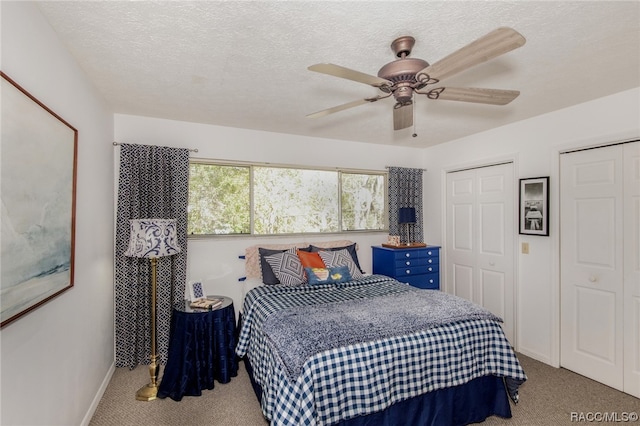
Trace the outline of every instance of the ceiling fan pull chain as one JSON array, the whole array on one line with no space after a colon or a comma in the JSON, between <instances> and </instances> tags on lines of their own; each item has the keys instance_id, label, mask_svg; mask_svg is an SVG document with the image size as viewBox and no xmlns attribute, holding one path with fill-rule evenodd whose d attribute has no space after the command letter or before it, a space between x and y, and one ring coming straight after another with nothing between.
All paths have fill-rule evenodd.
<instances>
[{"instance_id":1,"label":"ceiling fan pull chain","mask_svg":"<svg viewBox=\"0 0 640 426\"><path fill-rule=\"evenodd\" d=\"M413 114L413 132L412 137L417 137L416 129L416 125L415 114L417 102L417 96L416 99L413 100L414 105Z\"/></svg>"}]
</instances>

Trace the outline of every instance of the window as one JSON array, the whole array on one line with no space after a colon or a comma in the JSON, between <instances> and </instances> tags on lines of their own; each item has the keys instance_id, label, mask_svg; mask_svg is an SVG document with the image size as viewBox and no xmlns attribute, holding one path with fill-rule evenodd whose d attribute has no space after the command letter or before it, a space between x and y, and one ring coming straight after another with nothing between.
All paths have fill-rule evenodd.
<instances>
[{"instance_id":1,"label":"window","mask_svg":"<svg viewBox=\"0 0 640 426\"><path fill-rule=\"evenodd\" d=\"M190 170L188 231L190 235L224 235L243 234L264 235L386 230L386 172L358 172L255 165L233 165L191 162Z\"/></svg>"},{"instance_id":2,"label":"window","mask_svg":"<svg viewBox=\"0 0 640 426\"><path fill-rule=\"evenodd\" d=\"M242 167L197 163L191 162L190 167L188 213L188 234L250 234L250 167Z\"/></svg>"},{"instance_id":3,"label":"window","mask_svg":"<svg viewBox=\"0 0 640 426\"><path fill-rule=\"evenodd\" d=\"M385 222L386 200L385 195L386 191L385 176L381 174L373 174L341 173L342 220L342 230L361 230L386 229Z\"/></svg>"}]
</instances>

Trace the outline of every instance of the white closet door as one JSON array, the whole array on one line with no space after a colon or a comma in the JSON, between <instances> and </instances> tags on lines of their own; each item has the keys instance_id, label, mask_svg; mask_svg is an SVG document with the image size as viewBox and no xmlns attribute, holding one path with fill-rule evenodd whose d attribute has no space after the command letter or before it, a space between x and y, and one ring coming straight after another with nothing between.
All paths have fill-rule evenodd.
<instances>
[{"instance_id":1,"label":"white closet door","mask_svg":"<svg viewBox=\"0 0 640 426\"><path fill-rule=\"evenodd\" d=\"M623 264L621 239L623 234L623 207L622 203L623 175L622 149L620 145L561 155L561 218L561 365L569 369L618 389L623 390L623 342L622 338L623 310Z\"/></svg>"},{"instance_id":2,"label":"white closet door","mask_svg":"<svg viewBox=\"0 0 640 426\"><path fill-rule=\"evenodd\" d=\"M455 295L471 301L476 301L476 295L474 289L476 253L475 228L475 173L475 169L451 173L447 173L447 200L446 257L446 277L447 283L446 290Z\"/></svg>"},{"instance_id":3,"label":"white closet door","mask_svg":"<svg viewBox=\"0 0 640 426\"><path fill-rule=\"evenodd\" d=\"M513 251L514 233L514 211L513 163L499 165L449 173L447 177L447 207L446 266L448 286L447 291L481 305L504 320L503 328L508 339L515 345L515 308L514 255Z\"/></svg>"},{"instance_id":4,"label":"white closet door","mask_svg":"<svg viewBox=\"0 0 640 426\"><path fill-rule=\"evenodd\" d=\"M640 142L624 144L624 298L624 391L630 394L640 398Z\"/></svg>"}]
</instances>

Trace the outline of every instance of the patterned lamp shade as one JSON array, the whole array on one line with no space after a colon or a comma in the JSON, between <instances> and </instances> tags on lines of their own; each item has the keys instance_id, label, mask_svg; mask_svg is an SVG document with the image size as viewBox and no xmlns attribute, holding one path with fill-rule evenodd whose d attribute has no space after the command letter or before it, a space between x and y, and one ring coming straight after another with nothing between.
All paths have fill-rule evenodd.
<instances>
[{"instance_id":1,"label":"patterned lamp shade","mask_svg":"<svg viewBox=\"0 0 640 426\"><path fill-rule=\"evenodd\" d=\"M398 222L399 224L410 223L415 223L416 221L416 212L415 208L411 207L400 207L398 213Z\"/></svg>"},{"instance_id":2,"label":"patterned lamp shade","mask_svg":"<svg viewBox=\"0 0 640 426\"><path fill-rule=\"evenodd\" d=\"M181 251L177 240L176 223L176 219L133 219L129 221L130 223L130 240L128 249L124 254L125 256L143 258L156 258L174 255Z\"/></svg>"}]
</instances>

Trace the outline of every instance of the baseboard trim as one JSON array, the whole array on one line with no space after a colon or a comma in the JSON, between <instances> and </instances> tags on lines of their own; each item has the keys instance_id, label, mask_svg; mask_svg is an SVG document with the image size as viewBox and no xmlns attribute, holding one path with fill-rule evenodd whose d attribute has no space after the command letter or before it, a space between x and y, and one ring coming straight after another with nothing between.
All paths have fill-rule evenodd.
<instances>
[{"instance_id":1,"label":"baseboard trim","mask_svg":"<svg viewBox=\"0 0 640 426\"><path fill-rule=\"evenodd\" d=\"M115 371L115 365L113 362L108 370L106 375L93 400L82 421L80 426L88 426L108 386Z\"/></svg>"},{"instance_id":2,"label":"baseboard trim","mask_svg":"<svg viewBox=\"0 0 640 426\"><path fill-rule=\"evenodd\" d=\"M521 347L523 346L519 344L518 352L529 357L546 364L552 367L559 368L559 365L554 364L550 357L544 355L536 351Z\"/></svg>"}]
</instances>

